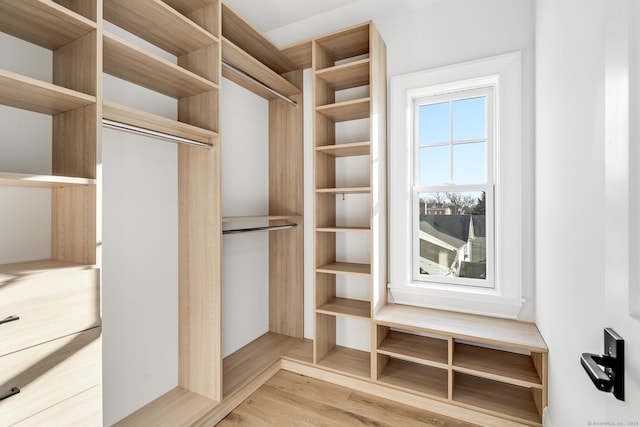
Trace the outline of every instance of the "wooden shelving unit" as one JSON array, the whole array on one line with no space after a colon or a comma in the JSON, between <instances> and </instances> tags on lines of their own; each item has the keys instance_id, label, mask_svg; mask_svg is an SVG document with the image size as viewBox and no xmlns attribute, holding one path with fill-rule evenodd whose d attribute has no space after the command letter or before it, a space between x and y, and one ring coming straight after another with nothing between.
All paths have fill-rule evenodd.
<instances>
[{"instance_id":1,"label":"wooden shelving unit","mask_svg":"<svg viewBox=\"0 0 640 427\"><path fill-rule=\"evenodd\" d=\"M0 170L0 186L20 187L19 192L29 192L31 187L51 190L50 259L33 261L37 256L26 255L20 262L0 265L0 312L15 317L0 328L0 381L5 387L26 390L1 401L0 419L11 425L18 422L35 423L38 413L58 413L68 398L79 398L77 410L85 413L88 423L101 423L101 396L93 391L101 386L101 339L99 259L97 250L100 225L98 220L96 195L100 186L98 170L99 131L101 88L99 81L101 74L99 58L102 54L98 31L102 18L102 0L90 0L67 6L47 0L1 1L0 6L0 31L52 51L52 81L43 81L5 70L0 70L0 104L22 110L50 115L52 119L52 137L49 145L51 162L49 170ZM4 141L8 156L18 169L22 162L20 158L12 159L11 141ZM5 224L20 230L25 224Z\"/></svg>"},{"instance_id":2,"label":"wooden shelving unit","mask_svg":"<svg viewBox=\"0 0 640 427\"><path fill-rule=\"evenodd\" d=\"M534 324L487 317L396 305L385 306L375 317L374 321L377 326L377 381L411 393L426 394L449 403L463 406L489 414L529 425L540 426L542 421L542 411L547 403L547 348ZM425 390L425 383L430 377L442 379L438 384L439 393L432 393L431 388ZM423 335L437 333L437 337ZM421 372L426 374L422 379Z\"/></svg>"},{"instance_id":3,"label":"wooden shelving unit","mask_svg":"<svg viewBox=\"0 0 640 427\"><path fill-rule=\"evenodd\" d=\"M375 113L386 117L386 48L373 23L366 23L312 40L311 44L313 72L314 112L314 130L315 254L315 322L314 361L316 365L354 376L372 378L374 353L344 348L336 339L337 318L353 319L370 324L373 315L385 302L386 273L385 226L386 134L385 124L369 120L368 136L357 142L345 141L336 127L336 123L371 118ZM370 168L361 174L368 177L368 186L352 186L338 185L336 174L343 172L337 159L368 155ZM369 234L369 253L356 255L370 260L366 263L353 263L346 259L338 259L337 238L346 241L364 233ZM340 197L358 196L361 203L367 203L368 217L354 228L338 215L336 198ZM348 287L355 277L365 277L371 288L362 290L370 299L365 301L345 298L337 284L339 274ZM295 56L298 62L305 62L303 55L310 49L308 44L302 43L285 49ZM369 95L365 98L349 99L351 88L361 93L365 88ZM349 367L353 352L358 355L355 371Z\"/></svg>"}]
</instances>

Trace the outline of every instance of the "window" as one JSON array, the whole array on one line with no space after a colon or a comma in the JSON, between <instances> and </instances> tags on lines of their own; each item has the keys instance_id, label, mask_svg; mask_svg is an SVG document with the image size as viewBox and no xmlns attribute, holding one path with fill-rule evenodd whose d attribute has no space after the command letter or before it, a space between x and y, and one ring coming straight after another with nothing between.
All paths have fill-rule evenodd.
<instances>
[{"instance_id":1,"label":"window","mask_svg":"<svg viewBox=\"0 0 640 427\"><path fill-rule=\"evenodd\" d=\"M397 303L505 317L516 319L524 304L523 294L531 295L530 263L533 229L532 215L533 153L530 136L522 133L522 93L520 56L519 52L391 78L390 98L389 195L389 288L392 300Z\"/></svg>"},{"instance_id":2,"label":"window","mask_svg":"<svg viewBox=\"0 0 640 427\"><path fill-rule=\"evenodd\" d=\"M413 178L413 262L412 268L414 281L494 288L493 219L493 149L495 138L493 120L495 116L493 99L494 85L478 88L460 89L454 92L430 95L413 99L412 120L414 129L413 140L414 171Z\"/></svg>"}]
</instances>

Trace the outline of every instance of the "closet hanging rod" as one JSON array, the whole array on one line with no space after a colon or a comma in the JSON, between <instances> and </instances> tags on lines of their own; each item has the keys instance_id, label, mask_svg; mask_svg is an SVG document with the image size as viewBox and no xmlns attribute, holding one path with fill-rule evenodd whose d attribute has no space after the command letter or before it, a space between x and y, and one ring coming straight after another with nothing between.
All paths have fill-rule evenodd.
<instances>
[{"instance_id":1,"label":"closet hanging rod","mask_svg":"<svg viewBox=\"0 0 640 427\"><path fill-rule=\"evenodd\" d=\"M223 234L237 234L251 232L266 231L281 230L295 228L299 226L296 224L286 224L284 225L279 225L259 227L254 227L238 229L223 230Z\"/></svg>"},{"instance_id":2,"label":"closet hanging rod","mask_svg":"<svg viewBox=\"0 0 640 427\"><path fill-rule=\"evenodd\" d=\"M298 106L298 103L290 98L260 81L235 66L226 60L222 58L222 65L226 66L243 77L255 83L266 90L275 95L279 98L293 105L294 106Z\"/></svg>"},{"instance_id":3,"label":"closet hanging rod","mask_svg":"<svg viewBox=\"0 0 640 427\"><path fill-rule=\"evenodd\" d=\"M182 143L207 148L212 148L212 145L195 140L174 135L145 128L120 122L107 119L102 119L102 125L105 127L154 137L174 142Z\"/></svg>"}]
</instances>

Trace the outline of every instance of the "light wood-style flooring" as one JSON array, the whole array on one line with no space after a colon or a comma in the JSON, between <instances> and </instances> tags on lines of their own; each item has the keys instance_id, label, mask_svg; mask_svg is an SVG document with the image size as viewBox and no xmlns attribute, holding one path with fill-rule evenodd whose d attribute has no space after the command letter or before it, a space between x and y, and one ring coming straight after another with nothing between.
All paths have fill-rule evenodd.
<instances>
[{"instance_id":1,"label":"light wood-style flooring","mask_svg":"<svg viewBox=\"0 0 640 427\"><path fill-rule=\"evenodd\" d=\"M301 427L306 426L364 426L387 427L435 426L440 427L472 427L476 425L460 421L373 396L304 376L281 370L217 425L218 427L247 426Z\"/></svg>"}]
</instances>

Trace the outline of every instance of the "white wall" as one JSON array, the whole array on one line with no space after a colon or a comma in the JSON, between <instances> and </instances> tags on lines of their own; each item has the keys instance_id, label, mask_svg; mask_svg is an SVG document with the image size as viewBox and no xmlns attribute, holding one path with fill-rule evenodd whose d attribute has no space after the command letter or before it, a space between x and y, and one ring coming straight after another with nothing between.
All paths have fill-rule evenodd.
<instances>
[{"instance_id":1,"label":"white wall","mask_svg":"<svg viewBox=\"0 0 640 427\"><path fill-rule=\"evenodd\" d=\"M629 187L637 188L637 183L629 179L629 146L637 137L629 139L628 86L628 29L636 26L638 16L637 7L634 15L626 1L538 0L536 11L536 235L537 323L549 347L549 408L546 426L577 426L608 422L621 426L640 421L640 359L636 358L639 350L640 324L629 315L629 288L638 278L629 274L630 266L637 266L637 258L629 257L629 249L638 254L638 242L629 239L629 217L629 206L639 200L637 193L629 199ZM612 395L597 391L579 364L581 352L603 353L603 327L612 327L625 338L627 369L626 402L616 401ZM638 92L630 94L637 104ZM638 75L630 74L637 86Z\"/></svg>"}]
</instances>

